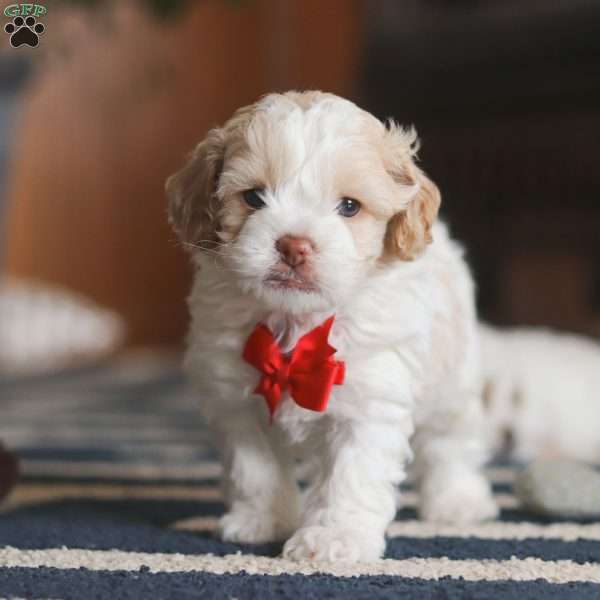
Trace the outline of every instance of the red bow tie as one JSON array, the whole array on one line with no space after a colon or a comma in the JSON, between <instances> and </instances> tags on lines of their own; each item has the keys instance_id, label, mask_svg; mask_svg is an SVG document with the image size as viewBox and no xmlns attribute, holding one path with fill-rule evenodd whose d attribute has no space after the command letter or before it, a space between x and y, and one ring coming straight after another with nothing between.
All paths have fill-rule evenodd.
<instances>
[{"instance_id":1,"label":"red bow tie","mask_svg":"<svg viewBox=\"0 0 600 600\"><path fill-rule=\"evenodd\" d=\"M272 418L283 392L289 390L292 397L299 406L314 411L321 412L325 411L333 384L340 385L344 382L345 364L332 358L336 351L328 342L329 332L334 320L333 315L324 323L300 338L289 357L283 354L271 332L264 324L259 324L248 339L243 352L243 359L262 373L261 379L254 393L263 395L267 403Z\"/></svg>"}]
</instances>

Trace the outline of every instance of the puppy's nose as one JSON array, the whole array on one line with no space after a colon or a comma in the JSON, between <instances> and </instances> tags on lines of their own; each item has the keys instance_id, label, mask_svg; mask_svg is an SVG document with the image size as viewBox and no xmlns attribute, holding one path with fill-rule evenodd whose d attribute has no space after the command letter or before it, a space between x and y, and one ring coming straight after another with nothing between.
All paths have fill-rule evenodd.
<instances>
[{"instance_id":1,"label":"puppy's nose","mask_svg":"<svg viewBox=\"0 0 600 600\"><path fill-rule=\"evenodd\" d=\"M283 261L290 266L295 267L305 263L314 250L313 242L306 238L296 237L289 235L285 235L277 240L275 246Z\"/></svg>"}]
</instances>

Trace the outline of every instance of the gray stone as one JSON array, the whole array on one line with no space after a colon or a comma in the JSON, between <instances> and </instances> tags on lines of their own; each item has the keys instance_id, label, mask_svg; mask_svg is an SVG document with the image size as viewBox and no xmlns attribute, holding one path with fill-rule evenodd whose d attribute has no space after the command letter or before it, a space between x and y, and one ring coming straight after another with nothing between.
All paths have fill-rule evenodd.
<instances>
[{"instance_id":1,"label":"gray stone","mask_svg":"<svg viewBox=\"0 0 600 600\"><path fill-rule=\"evenodd\" d=\"M523 506L530 510L547 515L567 517L600 517L600 472L582 462L563 459L539 460L533 462L517 476L514 488L516 494Z\"/></svg>"}]
</instances>

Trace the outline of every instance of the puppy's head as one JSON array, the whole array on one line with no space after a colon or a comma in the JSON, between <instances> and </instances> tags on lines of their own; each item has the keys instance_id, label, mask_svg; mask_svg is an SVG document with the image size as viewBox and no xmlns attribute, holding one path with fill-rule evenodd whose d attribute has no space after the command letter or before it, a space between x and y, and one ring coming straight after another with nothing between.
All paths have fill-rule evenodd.
<instances>
[{"instance_id":1,"label":"puppy's head","mask_svg":"<svg viewBox=\"0 0 600 600\"><path fill-rule=\"evenodd\" d=\"M167 181L170 219L182 242L193 252L210 252L236 279L242 291L253 294L271 309L297 313L332 309L365 283L371 274L393 261L414 261L431 241L431 229L441 201L436 186L415 166L416 134L392 123L385 125L349 101L321 92L270 94L251 106L240 109L222 128L212 129L193 152L186 166Z\"/></svg>"}]
</instances>

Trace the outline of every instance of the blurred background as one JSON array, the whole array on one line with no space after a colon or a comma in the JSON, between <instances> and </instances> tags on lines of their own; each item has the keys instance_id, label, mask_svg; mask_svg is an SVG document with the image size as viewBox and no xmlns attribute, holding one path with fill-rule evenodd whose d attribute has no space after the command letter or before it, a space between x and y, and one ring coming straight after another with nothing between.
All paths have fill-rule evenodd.
<instances>
[{"instance_id":1,"label":"blurred background","mask_svg":"<svg viewBox=\"0 0 600 600\"><path fill-rule=\"evenodd\" d=\"M478 301L483 318L498 324L531 324L600 335L600 83L600 0L326 0L184 0L45 1L46 14L38 18L46 26L38 47L11 47L9 35L1 31L0 61L0 374L37 373L92 362L125 348L180 348L187 322L184 300L191 280L188 262L167 225L164 182L209 128L222 122L237 108L270 91L317 88L344 95L377 115L416 125L422 139L421 164L443 191L444 213L456 235L465 243L478 285Z\"/></svg>"}]
</instances>

